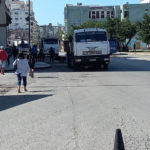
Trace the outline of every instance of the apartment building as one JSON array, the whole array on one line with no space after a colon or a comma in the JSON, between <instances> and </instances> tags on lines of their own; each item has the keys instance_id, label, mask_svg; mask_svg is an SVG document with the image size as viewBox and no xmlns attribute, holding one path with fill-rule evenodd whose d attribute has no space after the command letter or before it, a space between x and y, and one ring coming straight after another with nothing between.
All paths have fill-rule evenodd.
<instances>
[{"instance_id":1,"label":"apartment building","mask_svg":"<svg viewBox=\"0 0 150 150\"><path fill-rule=\"evenodd\" d=\"M9 41L12 43L21 41L22 39L26 41L30 40L29 39L29 1L11 0L6 0L7 2L7 6L9 7L11 14L12 22L9 26ZM37 21L35 20L33 8L33 3L31 0L30 5L30 18L31 22L30 24L31 28L30 33L31 31L31 44L36 44L35 41L38 41L38 29Z\"/></svg>"},{"instance_id":2,"label":"apartment building","mask_svg":"<svg viewBox=\"0 0 150 150\"><path fill-rule=\"evenodd\" d=\"M88 21L105 21L108 15L111 18L119 17L121 20L128 18L131 22L135 23L134 22L143 20L143 16L146 14L149 14L150 16L150 5L149 0L141 0L141 3L137 4L131 4L127 3L119 6L120 5L112 6L97 6L99 5L94 6L90 5L91 6L82 5L82 3L77 3L77 5L73 5L67 4L64 9L64 17L65 29L66 33L69 33L71 30L71 25L80 25ZM137 48L142 49L147 49L147 45L146 44L142 42L137 40L136 38L137 37L133 38L129 45L129 48L132 49L135 42Z\"/></svg>"},{"instance_id":3,"label":"apartment building","mask_svg":"<svg viewBox=\"0 0 150 150\"><path fill-rule=\"evenodd\" d=\"M8 9L5 4L5 0L0 0L0 45L3 45L5 48L7 45L7 27L11 22L10 14Z\"/></svg>"},{"instance_id":4,"label":"apartment building","mask_svg":"<svg viewBox=\"0 0 150 150\"><path fill-rule=\"evenodd\" d=\"M140 3L150 3L150 0L140 0Z\"/></svg>"},{"instance_id":5,"label":"apartment building","mask_svg":"<svg viewBox=\"0 0 150 150\"><path fill-rule=\"evenodd\" d=\"M40 38L47 38L54 37L55 38L59 35L57 35L59 31L64 32L65 32L65 30L64 26L60 25L62 24L57 24L59 25L54 26L50 23L49 25L44 25L40 26Z\"/></svg>"},{"instance_id":6,"label":"apartment building","mask_svg":"<svg viewBox=\"0 0 150 150\"><path fill-rule=\"evenodd\" d=\"M64 16L65 29L67 33L70 32L71 28L71 25L77 25L77 26L82 24L86 22L91 20L96 21L105 21L107 17L108 16L112 18L119 17L120 17L120 7L118 6L106 6L90 5L82 5L82 3L77 3L77 5L73 5L67 4L64 10Z\"/></svg>"},{"instance_id":7,"label":"apartment building","mask_svg":"<svg viewBox=\"0 0 150 150\"><path fill-rule=\"evenodd\" d=\"M65 29L66 33L70 32L71 30L71 25L80 25L88 21L105 21L108 16L111 18L119 17L121 20L128 18L131 22L134 22L138 20L142 20L145 13L150 14L150 3L132 4L127 3L123 5L109 6L97 6L99 5L94 6L90 5L91 6L82 5L82 3L78 3L77 5L73 5L67 4L64 9L64 17Z\"/></svg>"}]
</instances>

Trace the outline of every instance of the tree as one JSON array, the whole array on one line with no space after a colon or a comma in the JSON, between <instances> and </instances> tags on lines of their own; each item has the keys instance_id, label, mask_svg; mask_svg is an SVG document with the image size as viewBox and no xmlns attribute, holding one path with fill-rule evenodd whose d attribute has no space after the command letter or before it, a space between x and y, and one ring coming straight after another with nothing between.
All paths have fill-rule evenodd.
<instances>
[{"instance_id":1,"label":"tree","mask_svg":"<svg viewBox=\"0 0 150 150\"><path fill-rule=\"evenodd\" d=\"M128 49L128 45L133 37L136 35L136 28L135 24L133 24L127 19L123 20L122 20L119 25L120 27L118 29L116 37L118 40L123 49L127 50Z\"/></svg>"},{"instance_id":2,"label":"tree","mask_svg":"<svg viewBox=\"0 0 150 150\"><path fill-rule=\"evenodd\" d=\"M103 23L99 21L89 21L87 22L86 22L78 26L72 25L71 26L72 30L71 28L70 34L69 32L66 36L66 40L67 39L71 36L73 35L73 31L76 29L90 28L104 28L104 23Z\"/></svg>"},{"instance_id":3,"label":"tree","mask_svg":"<svg viewBox=\"0 0 150 150\"><path fill-rule=\"evenodd\" d=\"M147 44L150 44L150 15L146 14L145 14L143 19L145 19L143 21L135 23L137 24L138 38L140 40L141 40Z\"/></svg>"},{"instance_id":4,"label":"tree","mask_svg":"<svg viewBox=\"0 0 150 150\"><path fill-rule=\"evenodd\" d=\"M121 22L119 18L115 18L113 19L109 17L107 17L107 19L104 23L104 29L105 27L107 31L110 39L113 39L117 37L117 32L120 26L120 24Z\"/></svg>"},{"instance_id":5,"label":"tree","mask_svg":"<svg viewBox=\"0 0 150 150\"><path fill-rule=\"evenodd\" d=\"M123 48L124 50L128 50L128 45L133 37L135 36L136 32L136 28L135 24L133 24L127 19L121 21L119 18L112 18L108 17L105 23L105 27L108 33L110 39L116 39L118 44L118 48L120 49ZM127 42L125 41L128 40Z\"/></svg>"},{"instance_id":6,"label":"tree","mask_svg":"<svg viewBox=\"0 0 150 150\"><path fill-rule=\"evenodd\" d=\"M122 21L118 18L111 18L109 16L105 22L95 21L90 21L86 22L79 26L73 26L72 24L72 29L70 33L67 35L68 37L72 35L73 35L73 31L76 29L85 28L105 28L107 30L109 38L112 39L116 39L118 44L118 48L120 49L121 48L128 49L128 45L133 37L135 36L136 32L136 28L135 24L133 24L127 19L126 19ZM126 43L127 38L128 40Z\"/></svg>"}]
</instances>

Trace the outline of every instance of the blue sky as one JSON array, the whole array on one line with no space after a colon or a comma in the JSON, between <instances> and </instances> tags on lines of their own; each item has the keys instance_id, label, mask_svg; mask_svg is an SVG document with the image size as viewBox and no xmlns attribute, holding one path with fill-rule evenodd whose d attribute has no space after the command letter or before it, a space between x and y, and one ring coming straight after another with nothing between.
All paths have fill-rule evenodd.
<instances>
[{"instance_id":1,"label":"blue sky","mask_svg":"<svg viewBox=\"0 0 150 150\"><path fill-rule=\"evenodd\" d=\"M92 0L32 0L33 2L33 8L35 13L35 17L38 22L39 25L46 25L50 23L54 24L52 25L57 25L57 23L64 24L64 6L67 4L74 4L74 5L80 2L84 5L98 5L102 6L115 5L121 5L126 3L128 1L126 0ZM135 4L139 3L140 0L128 0L129 4Z\"/></svg>"}]
</instances>

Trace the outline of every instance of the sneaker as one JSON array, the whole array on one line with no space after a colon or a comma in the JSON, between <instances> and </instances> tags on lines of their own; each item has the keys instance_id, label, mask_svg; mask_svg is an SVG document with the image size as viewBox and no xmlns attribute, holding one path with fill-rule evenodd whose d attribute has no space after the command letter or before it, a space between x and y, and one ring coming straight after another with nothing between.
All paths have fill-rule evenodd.
<instances>
[{"instance_id":1,"label":"sneaker","mask_svg":"<svg viewBox=\"0 0 150 150\"><path fill-rule=\"evenodd\" d=\"M23 90L26 92L29 90L25 89Z\"/></svg>"}]
</instances>

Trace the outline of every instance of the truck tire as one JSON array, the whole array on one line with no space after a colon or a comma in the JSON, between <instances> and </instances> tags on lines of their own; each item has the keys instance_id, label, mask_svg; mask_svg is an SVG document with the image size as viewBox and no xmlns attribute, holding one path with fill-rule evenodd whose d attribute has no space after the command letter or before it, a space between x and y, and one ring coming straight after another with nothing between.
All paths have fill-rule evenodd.
<instances>
[{"instance_id":1,"label":"truck tire","mask_svg":"<svg viewBox=\"0 0 150 150\"><path fill-rule=\"evenodd\" d=\"M77 71L79 68L74 62L72 67L74 71Z\"/></svg>"},{"instance_id":2,"label":"truck tire","mask_svg":"<svg viewBox=\"0 0 150 150\"><path fill-rule=\"evenodd\" d=\"M69 59L67 63L67 64L70 69L71 67L71 63Z\"/></svg>"},{"instance_id":3,"label":"truck tire","mask_svg":"<svg viewBox=\"0 0 150 150\"><path fill-rule=\"evenodd\" d=\"M108 64L104 64L104 70L108 70Z\"/></svg>"}]
</instances>

